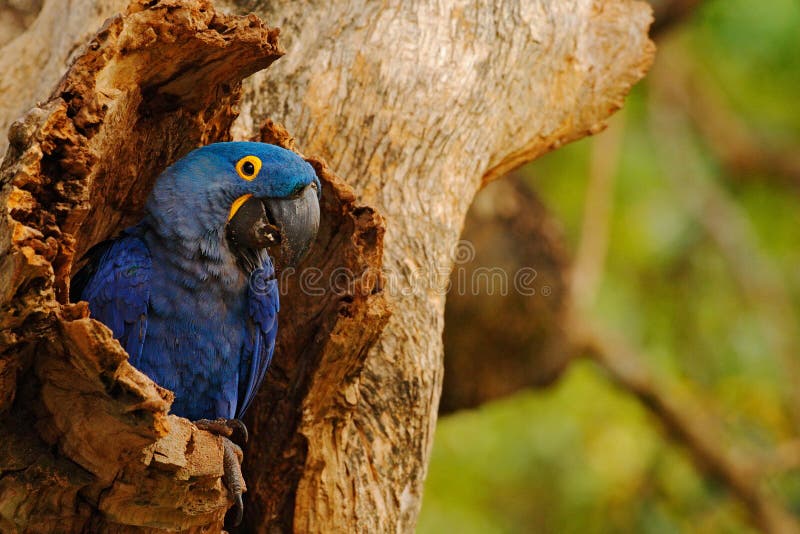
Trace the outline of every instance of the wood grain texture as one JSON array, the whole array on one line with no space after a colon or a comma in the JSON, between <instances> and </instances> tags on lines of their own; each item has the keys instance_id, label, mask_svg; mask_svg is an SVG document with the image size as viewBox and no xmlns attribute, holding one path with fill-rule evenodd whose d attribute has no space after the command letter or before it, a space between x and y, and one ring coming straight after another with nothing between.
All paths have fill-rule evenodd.
<instances>
[{"instance_id":1,"label":"wood grain texture","mask_svg":"<svg viewBox=\"0 0 800 534\"><path fill-rule=\"evenodd\" d=\"M644 75L652 60L654 49L646 34L652 18L648 4L626 0L508 1L487 3L467 0L447 2L415 1L373 3L356 0L296 2L231 1L232 9L252 10L282 28L287 55L267 72L255 75L245 83L241 114L234 126L234 135L248 137L266 116L280 121L292 132L303 151L322 156L354 189L358 198L377 209L387 220L383 262L393 314L375 346L370 351L355 388L346 390L356 408L345 417L331 417L305 432L308 450L305 466L290 512L269 516L248 516L249 528L322 531L334 525L360 532L409 532L415 527L442 383L442 334L446 284L465 215L477 190L509 170L563 144L603 129L605 119L622 105L629 88ZM250 484L261 485L269 474L250 471ZM302 410L314 410L308 401Z\"/></svg>"},{"instance_id":2,"label":"wood grain texture","mask_svg":"<svg viewBox=\"0 0 800 534\"><path fill-rule=\"evenodd\" d=\"M3 532L124 531L141 527L219 531L229 500L221 480L221 440L167 413L173 396L128 364L127 356L106 327L88 318L87 305L67 303L69 276L74 260L92 244L111 235L134 220L156 175L168 164L198 145L225 138L235 114L233 107L243 78L280 57L276 32L254 17L218 16L209 2L161 2L156 8L136 0L124 14L109 19L76 57L50 98L13 125L9 134L10 147L0 169L0 401L3 429L0 435L0 528Z\"/></svg>"},{"instance_id":3,"label":"wood grain texture","mask_svg":"<svg viewBox=\"0 0 800 534\"><path fill-rule=\"evenodd\" d=\"M28 30L0 50L0 64L9 75L0 82L0 93L12 95L0 105L0 126L7 125L54 87L69 63L76 60L52 97L12 128L0 204L9 207L0 226L0 321L0 399L4 425L15 439L0 440L0 451L33 451L3 456L0 493L1 526L28 524L125 531L132 525L218 530L222 511L212 442L204 450L205 464L175 454L195 433L167 415L169 395L129 366L106 330L85 318L85 309L66 304L67 279L77 253L135 219L156 172L197 144L233 137L293 143L310 156L324 182L323 229L317 250L303 266L318 269L323 293L301 296L299 277L290 277L275 365L248 421L253 435L244 464L249 488L245 531L298 531L409 532L415 525L442 385L442 333L446 283L467 209L479 188L516 166L572 140L599 131L649 65L654 49L647 37L648 5L631 0L368 2L354 0L294 2L228 1L225 9L242 14L251 10L281 28L288 54L267 71L247 79L239 105L242 112L229 135L240 79L271 62L278 50L258 48L272 38L258 19L215 16L208 1L136 1L127 17L111 19L94 42L89 37L105 17L126 8L117 0L79 0L69 6L49 0ZM116 446L92 448L79 435L93 432L72 420L73 413L92 418L89 406L61 391L65 380L76 380L97 399L98 420L126 429ZM158 462L133 452L161 446ZM196 493L181 490L196 478L204 480ZM87 334L68 336L67 323ZM18 497L35 486L35 499ZM187 465L199 470L185 481Z\"/></svg>"}]
</instances>

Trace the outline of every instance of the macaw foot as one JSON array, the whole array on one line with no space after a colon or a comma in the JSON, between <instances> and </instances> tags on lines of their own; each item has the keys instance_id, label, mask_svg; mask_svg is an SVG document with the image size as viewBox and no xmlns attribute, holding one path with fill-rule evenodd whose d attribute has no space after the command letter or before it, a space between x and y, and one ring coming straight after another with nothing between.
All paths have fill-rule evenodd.
<instances>
[{"instance_id":1,"label":"macaw foot","mask_svg":"<svg viewBox=\"0 0 800 534\"><path fill-rule=\"evenodd\" d=\"M232 515L231 525L235 527L241 523L243 516L243 502L242 495L246 488L241 469L241 464L243 460L243 453L240 445L244 445L248 439L248 433L245 425L239 419L219 419L213 420L204 419L193 422L197 427L220 436L223 443L223 456L224 480L226 487L234 499L234 507L231 511Z\"/></svg>"},{"instance_id":2,"label":"macaw foot","mask_svg":"<svg viewBox=\"0 0 800 534\"><path fill-rule=\"evenodd\" d=\"M231 419L219 418L214 420L208 419L202 419L194 421L195 426L201 429L220 436L228 438L241 447L245 445L249 438L249 433L244 423L238 419Z\"/></svg>"}]
</instances>

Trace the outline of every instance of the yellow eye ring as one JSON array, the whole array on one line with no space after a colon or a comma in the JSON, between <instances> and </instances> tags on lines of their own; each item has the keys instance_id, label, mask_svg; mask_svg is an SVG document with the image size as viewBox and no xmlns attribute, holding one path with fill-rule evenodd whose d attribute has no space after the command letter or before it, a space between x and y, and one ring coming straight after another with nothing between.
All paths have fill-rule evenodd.
<instances>
[{"instance_id":1,"label":"yellow eye ring","mask_svg":"<svg viewBox=\"0 0 800 534\"><path fill-rule=\"evenodd\" d=\"M235 167L238 174L243 180L252 181L257 176L261 168L262 164L261 160L257 156L249 155L244 157L237 162Z\"/></svg>"}]
</instances>

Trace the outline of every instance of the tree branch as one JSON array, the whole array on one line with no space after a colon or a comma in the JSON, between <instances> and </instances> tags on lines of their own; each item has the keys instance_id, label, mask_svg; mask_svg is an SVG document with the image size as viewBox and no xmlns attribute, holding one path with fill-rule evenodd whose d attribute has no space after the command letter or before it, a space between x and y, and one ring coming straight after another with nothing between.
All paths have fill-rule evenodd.
<instances>
[{"instance_id":1,"label":"tree branch","mask_svg":"<svg viewBox=\"0 0 800 534\"><path fill-rule=\"evenodd\" d=\"M682 204L703 227L725 259L733 277L751 306L760 311L758 315L766 341L785 372L787 379L782 385L789 404L787 411L794 420L796 429L800 429L800 391L796 386L800 381L800 365L796 357L800 350L800 336L797 332L798 319L785 288L781 272L762 251L758 237L750 222L742 211L705 169L692 141L692 133L684 110L670 97L675 93L674 69L670 69L668 74L663 66L654 72L650 106L650 127L654 138L666 135L673 143L657 143L657 155L665 176L674 185L673 189L682 200Z\"/></svg>"},{"instance_id":2,"label":"tree branch","mask_svg":"<svg viewBox=\"0 0 800 534\"><path fill-rule=\"evenodd\" d=\"M473 407L529 387L543 386L556 380L568 364L571 356L563 323L568 296L568 258L560 227L522 177L514 173L485 187L477 196L468 213L455 257L455 264L447 291L444 338L445 354L445 372L439 415Z\"/></svg>"},{"instance_id":3,"label":"tree branch","mask_svg":"<svg viewBox=\"0 0 800 534\"><path fill-rule=\"evenodd\" d=\"M650 8L632 0L585 0L450 4L426 0L380 3L357 0L295 2L242 1L284 28L291 55L248 83L235 129L240 138L254 137L266 117L285 123L305 152L323 155L349 185L338 182L318 160L315 165L325 182L323 251L309 259L327 283L339 265L352 275L343 291L328 290L318 299L288 297L281 311L281 337L274 369L249 421L253 434L245 462L249 487L248 526L251 530L407 531L415 524L442 380L443 294L419 283L416 274L430 268L449 273L461 225L474 193L485 183L521 163L604 127L604 122L648 68L654 51L646 33ZM0 92L10 97L0 107L0 126L9 123L58 81L71 57L92 76L67 79L48 105L34 111L12 134L12 147L4 167L6 212L0 228L3 286L3 345L0 384L23 384L9 414L38 395L38 381L46 375L39 356L66 335L56 325L78 322L81 328L93 328L81 309L65 305L71 260L92 243L135 219L156 172L197 144L227 138L240 78L269 62L259 46L271 42L268 35L239 48L235 38L267 31L256 18L224 18L200 0L136 1L129 17L113 19L85 50L87 27L119 9L120 0L81 0L70 4L49 0L34 25L2 50ZM113 410L144 419L143 441L152 442L165 433L167 393L135 381L135 369L117 376L113 369L126 369L120 347L108 340L96 363L71 346L67 360ZM204 506L179 508L180 521L166 523L164 511L177 504L161 492L157 501L126 497L110 501L140 509L117 513L96 510L113 468L82 481L47 487L48 499L67 487L58 512L80 510L74 521L95 528L128 521L162 527L191 524L210 509L219 527L218 491L203 494ZM174 484L188 484L180 468L148 466L112 478L111 484L145 484L152 469L167 471ZM72 444L61 436L80 429L65 407L48 439ZM47 514L21 506L12 520L26 522ZM390 320L381 288L392 288L396 314ZM56 446L53 460L69 462L74 449ZM139 465L139 456L119 458L118 466ZM61 480L71 473L58 466L49 480ZM385 244L381 217L368 205L377 207L388 219ZM60 408L53 401L41 413ZM125 30L132 19L143 23Z\"/></svg>"},{"instance_id":4,"label":"tree branch","mask_svg":"<svg viewBox=\"0 0 800 534\"><path fill-rule=\"evenodd\" d=\"M250 135L261 117L272 117L289 127L304 150L321 155L353 186L357 196L376 206L388 221L383 260L395 310L378 342L370 351L354 392L358 410L320 424L309 440L306 469L295 497L294 526L301 530L323 530L333 525L354 525L364 531L406 531L414 528L442 383L442 335L445 295L424 283L435 273L449 273L466 212L478 188L509 170L563 144L603 129L607 117L622 106L624 96L649 67L654 49L645 34L651 18L648 5L627 0L507 1L496 4L472 1L460 6L426 0L376 4L359 0L297 2L279 1L242 3L288 30L290 61L278 62L269 77L256 75L248 82L244 112L236 125L241 135ZM274 479L264 472L253 481L259 495L274 495ZM258 517L249 526L252 530L272 528L277 522Z\"/></svg>"},{"instance_id":5,"label":"tree branch","mask_svg":"<svg viewBox=\"0 0 800 534\"><path fill-rule=\"evenodd\" d=\"M8 134L11 145L0 170L0 378L0 531L125 532L138 529L220 532L229 500L222 482L222 447L220 438L199 430L188 421L168 414L173 394L159 387L128 363L126 353L105 326L89 318L86 303L67 303L71 267L85 249L136 221L155 176L195 146L228 139L243 78L269 65L282 54L275 31L253 16L237 17L217 14L208 0L152 2L134 1L126 14L111 18L77 57L48 102L29 111ZM379 288L382 220L371 208L356 204L352 193L319 160L312 160L323 185L321 236L309 265L325 273L339 265L358 276L366 269L378 274L303 305L288 300L281 320L299 327L281 329L276 369L289 374L283 363L287 354L306 356L304 379L311 377L312 362L325 357L337 359L327 372L342 374L363 362L364 347L373 341L388 315ZM293 379L287 401L274 401L270 415L287 418L284 430L293 436L303 382Z\"/></svg>"},{"instance_id":6,"label":"tree branch","mask_svg":"<svg viewBox=\"0 0 800 534\"><path fill-rule=\"evenodd\" d=\"M721 443L719 437L724 434L715 424L713 420L695 408L697 401L690 404L680 401L676 395L659 384L643 364L646 359L622 341L589 324L573 318L573 330L576 334L576 345L580 352L598 363L620 387L636 396L642 403L664 426L675 441L685 446L698 468L725 484L747 509L755 525L767 533L795 533L800 531L800 525L786 509L760 487L760 478L756 465L745 462L740 456L727 450Z\"/></svg>"},{"instance_id":7,"label":"tree branch","mask_svg":"<svg viewBox=\"0 0 800 534\"><path fill-rule=\"evenodd\" d=\"M779 502L761 488L762 473L754 460L746 460L741 456L726 449L719 439L724 433L715 420L694 408L699 402L682 402L676 393L661 384L644 363L646 359L621 339L610 334L587 319L587 302L591 302L593 289L602 277L602 272L591 259L600 254L596 252L590 258L576 264L572 271L581 277L587 263L594 284L574 284L571 296L570 311L567 316L567 326L576 353L592 359L604 369L615 383L627 392L633 394L664 426L674 440L685 447L700 470L721 481L746 508L754 524L765 532L778 533L800 532L800 524ZM609 169L605 164L594 169L588 190L580 250L597 250L588 244L603 239L595 236L596 232L604 232L610 213L606 197L609 193L603 185L607 183L597 171ZM687 206L695 203L698 196L697 174L682 169L675 171L675 161L684 161L691 152L683 145L680 159L672 155L667 166L673 176L693 176L695 180L681 179L681 189L686 192ZM674 121L666 128L664 113L658 115L658 135L674 139L689 139L688 131L676 131ZM791 467L794 450L788 445L782 454L771 455L773 468ZM728 222L735 228L745 226L738 215L721 218L724 223L711 226L726 235ZM737 249L750 240L725 238L720 241ZM599 152L598 156L613 158L613 147ZM708 203L703 203L703 217L709 217ZM669 117L680 115L676 109L670 109ZM661 106L651 107L654 114ZM725 203L727 211L735 209ZM715 195L715 204L722 201Z\"/></svg>"},{"instance_id":8,"label":"tree branch","mask_svg":"<svg viewBox=\"0 0 800 534\"><path fill-rule=\"evenodd\" d=\"M575 258L571 270L571 278L572 282L570 299L574 305L586 310L593 302L603 277L613 210L615 176L618 170L621 143L624 135L624 117L618 116L607 131L592 140L588 185L584 197L584 208L580 238Z\"/></svg>"},{"instance_id":9,"label":"tree branch","mask_svg":"<svg viewBox=\"0 0 800 534\"><path fill-rule=\"evenodd\" d=\"M703 0L650 0L654 7L654 22L650 30L650 35L656 39L661 37L676 26L688 19L700 5Z\"/></svg>"},{"instance_id":10,"label":"tree branch","mask_svg":"<svg viewBox=\"0 0 800 534\"><path fill-rule=\"evenodd\" d=\"M701 135L705 144L732 177L742 179L753 175L760 179L771 180L778 184L800 189L800 151L795 145L765 139L733 111L727 103L728 98L713 79L677 46L668 51L672 79L671 86L665 86L662 79L660 92L681 108L691 121L694 130Z\"/></svg>"}]
</instances>

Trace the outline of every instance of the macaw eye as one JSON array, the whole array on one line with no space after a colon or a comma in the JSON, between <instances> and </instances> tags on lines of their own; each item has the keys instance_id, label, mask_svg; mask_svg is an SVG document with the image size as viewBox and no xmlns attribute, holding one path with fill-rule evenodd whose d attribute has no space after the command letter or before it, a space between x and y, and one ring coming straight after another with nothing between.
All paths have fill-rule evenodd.
<instances>
[{"instance_id":1,"label":"macaw eye","mask_svg":"<svg viewBox=\"0 0 800 534\"><path fill-rule=\"evenodd\" d=\"M262 165L261 160L257 157L249 154L238 161L235 168L239 176L243 179L249 181L253 180L258 174Z\"/></svg>"}]
</instances>

